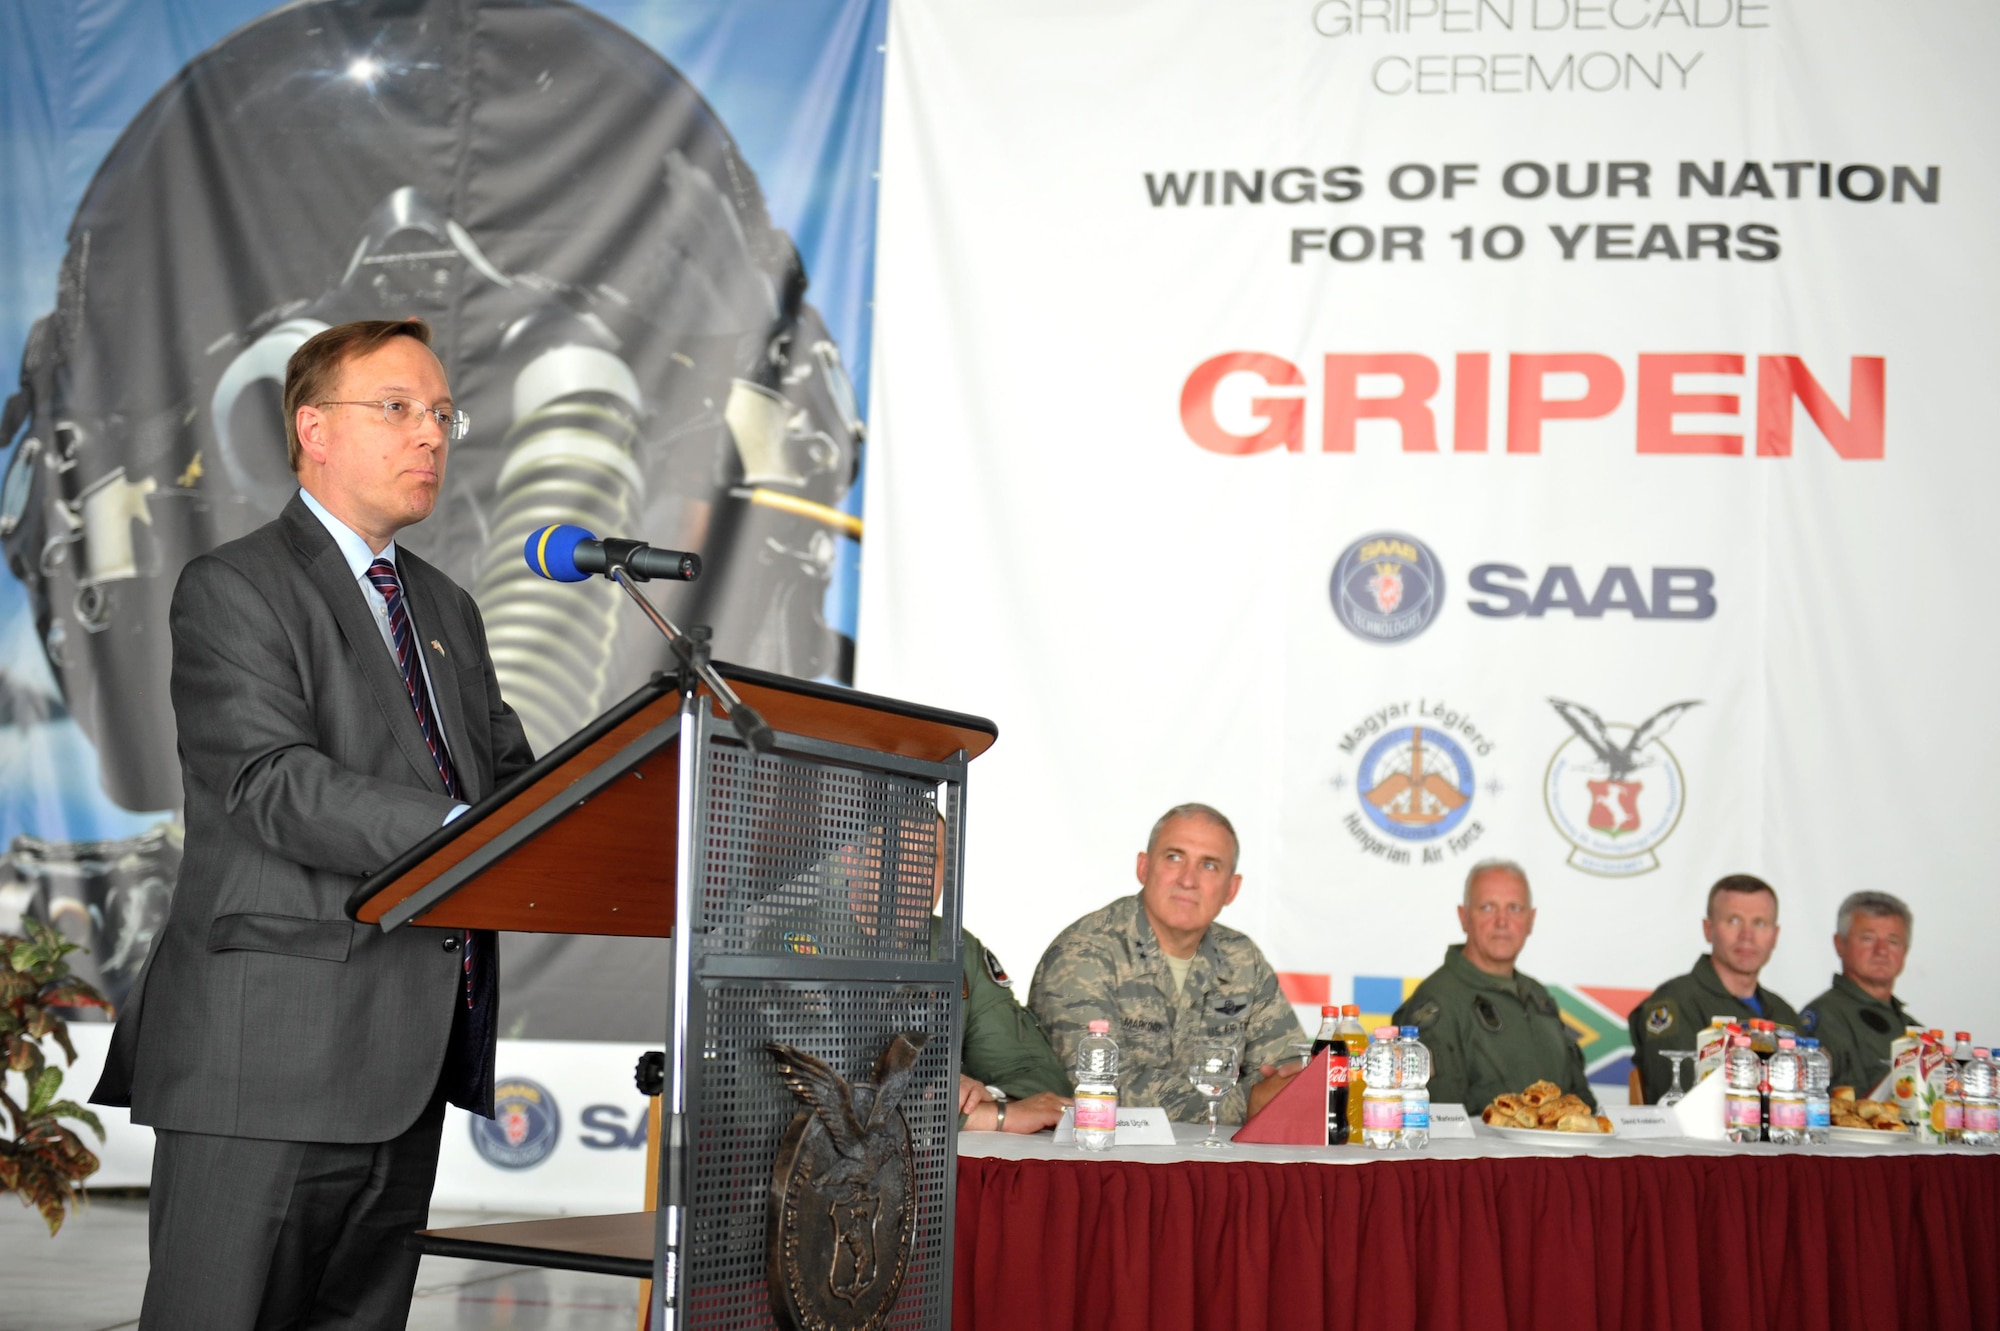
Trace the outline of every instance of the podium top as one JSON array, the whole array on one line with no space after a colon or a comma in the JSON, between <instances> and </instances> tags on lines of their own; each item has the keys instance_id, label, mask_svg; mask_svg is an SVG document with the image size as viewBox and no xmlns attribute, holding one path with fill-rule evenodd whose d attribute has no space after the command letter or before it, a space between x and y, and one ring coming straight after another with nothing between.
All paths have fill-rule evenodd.
<instances>
[{"instance_id":1,"label":"podium top","mask_svg":"<svg viewBox=\"0 0 2000 1331\"><path fill-rule=\"evenodd\" d=\"M660 674L463 814L366 879L348 898L347 913L357 921L392 927L403 922L452 927L664 937L671 933L675 892L676 755L680 696L674 676ZM982 754L997 738L997 727L982 718L716 662L715 669L776 731L932 763ZM585 799L594 807L590 817L570 816ZM426 891L442 879L452 882L448 889Z\"/></svg>"}]
</instances>

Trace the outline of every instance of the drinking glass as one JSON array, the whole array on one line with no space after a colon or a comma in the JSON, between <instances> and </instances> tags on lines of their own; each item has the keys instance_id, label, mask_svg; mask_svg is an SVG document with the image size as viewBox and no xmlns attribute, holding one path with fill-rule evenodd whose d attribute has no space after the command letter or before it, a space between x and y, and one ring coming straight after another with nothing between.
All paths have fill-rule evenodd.
<instances>
[{"instance_id":1,"label":"drinking glass","mask_svg":"<svg viewBox=\"0 0 2000 1331\"><path fill-rule=\"evenodd\" d=\"M1680 1102L1684 1097L1685 1093L1682 1088L1682 1065L1696 1056L1696 1051L1688 1050L1660 1051L1671 1062L1672 1068L1671 1088L1659 1101L1659 1107L1670 1107Z\"/></svg>"},{"instance_id":2,"label":"drinking glass","mask_svg":"<svg viewBox=\"0 0 2000 1331\"><path fill-rule=\"evenodd\" d=\"M1239 1076L1238 1052L1231 1041L1204 1039L1193 1042L1190 1048L1187 1074L1196 1091L1207 1098L1209 1103L1209 1132L1199 1145L1209 1149L1229 1149L1229 1143L1218 1137L1218 1120L1219 1102L1237 1083Z\"/></svg>"}]
</instances>

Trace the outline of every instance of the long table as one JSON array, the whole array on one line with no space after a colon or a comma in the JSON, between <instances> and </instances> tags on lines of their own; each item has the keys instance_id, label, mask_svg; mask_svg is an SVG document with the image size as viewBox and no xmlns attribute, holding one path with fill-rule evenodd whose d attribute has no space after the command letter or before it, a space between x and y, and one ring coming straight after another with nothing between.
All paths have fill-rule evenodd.
<instances>
[{"instance_id":1,"label":"long table","mask_svg":"<svg viewBox=\"0 0 2000 1331\"><path fill-rule=\"evenodd\" d=\"M1437 1141L1423 1153L1241 1145L1221 1153L1193 1145L1203 1129L1177 1126L1175 1147L1124 1148L1090 1156L1041 1136L960 1135L953 1320L956 1331L1214 1331L1280 1328L1566 1331L1570 1328L1866 1329L2000 1328L2000 1152L1887 1141L1800 1148L1655 1139L1581 1148L1501 1140Z\"/></svg>"}]
</instances>

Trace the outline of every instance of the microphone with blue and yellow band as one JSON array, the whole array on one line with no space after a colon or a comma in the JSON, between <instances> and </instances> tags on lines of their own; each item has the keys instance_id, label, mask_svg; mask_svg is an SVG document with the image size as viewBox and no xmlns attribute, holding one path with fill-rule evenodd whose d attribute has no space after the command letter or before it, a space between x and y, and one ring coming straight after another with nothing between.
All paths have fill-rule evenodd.
<instances>
[{"instance_id":1,"label":"microphone with blue and yellow band","mask_svg":"<svg viewBox=\"0 0 2000 1331\"><path fill-rule=\"evenodd\" d=\"M701 572L701 560L698 554L655 548L640 541L615 538L598 539L585 529L571 524L556 524L531 531L524 544L523 553L528 567L540 577L562 582L580 582L595 574L605 574L615 567L622 567L634 580L694 581Z\"/></svg>"}]
</instances>

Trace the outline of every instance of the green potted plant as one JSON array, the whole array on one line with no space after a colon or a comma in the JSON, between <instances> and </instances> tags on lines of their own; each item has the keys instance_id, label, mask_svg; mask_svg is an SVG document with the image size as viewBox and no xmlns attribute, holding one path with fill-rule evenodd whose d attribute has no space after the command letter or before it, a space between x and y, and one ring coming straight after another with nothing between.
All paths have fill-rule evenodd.
<instances>
[{"instance_id":1,"label":"green potted plant","mask_svg":"<svg viewBox=\"0 0 2000 1331\"><path fill-rule=\"evenodd\" d=\"M64 1072L46 1059L41 1042L51 1038L73 1065L76 1055L64 1020L55 1009L110 1006L92 986L70 974L66 954L79 949L49 926L31 918L23 922L27 936L0 935L0 1046L6 1072L22 1076L26 1096L17 1101L5 1076L0 1077L0 1192L19 1192L24 1204L39 1208L52 1235L60 1229L70 1206L82 1200L81 1182L98 1169L99 1160L61 1119L86 1123L103 1141L103 1126L91 1111L70 1099L58 1099Z\"/></svg>"}]
</instances>

